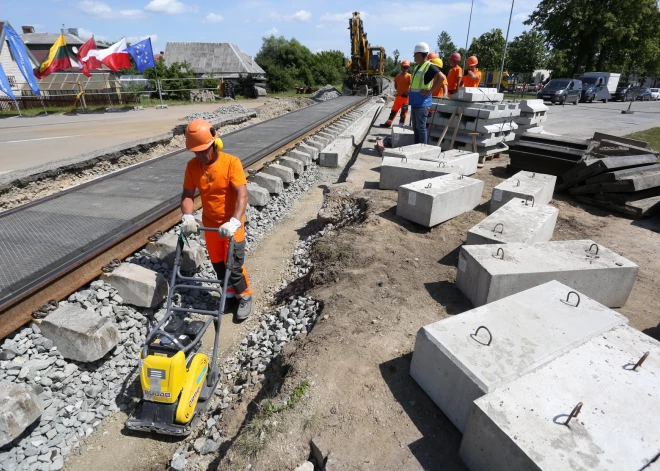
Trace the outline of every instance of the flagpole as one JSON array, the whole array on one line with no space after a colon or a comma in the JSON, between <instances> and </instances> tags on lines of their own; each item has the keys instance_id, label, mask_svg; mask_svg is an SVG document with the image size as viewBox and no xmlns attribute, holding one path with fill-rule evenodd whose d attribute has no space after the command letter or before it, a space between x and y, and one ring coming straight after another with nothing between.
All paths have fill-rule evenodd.
<instances>
[{"instance_id":1,"label":"flagpole","mask_svg":"<svg viewBox=\"0 0 660 471\"><path fill-rule=\"evenodd\" d=\"M508 43L508 39L510 27L515 0L512 0L510 15L505 42L502 61L501 65L500 72L498 79L497 92L499 93L501 85L502 79L503 70L504 66ZM515 85L514 87L514 93L515 91Z\"/></svg>"},{"instance_id":2,"label":"flagpole","mask_svg":"<svg viewBox=\"0 0 660 471\"><path fill-rule=\"evenodd\" d=\"M466 62L468 51L468 47L469 35L471 24L471 20L473 9L474 0L472 0L469 20L467 32L466 39L465 53L463 59L463 69L465 69Z\"/></svg>"},{"instance_id":3,"label":"flagpole","mask_svg":"<svg viewBox=\"0 0 660 471\"><path fill-rule=\"evenodd\" d=\"M156 84L159 96L161 108L163 105L162 93L157 71L157 66L155 66L154 69L155 74L156 78Z\"/></svg>"},{"instance_id":4,"label":"flagpole","mask_svg":"<svg viewBox=\"0 0 660 471\"><path fill-rule=\"evenodd\" d=\"M16 99L14 99L16 107L17 107L17 111L19 112L19 116L22 116L22 114L20 110L20 108Z\"/></svg>"}]
</instances>

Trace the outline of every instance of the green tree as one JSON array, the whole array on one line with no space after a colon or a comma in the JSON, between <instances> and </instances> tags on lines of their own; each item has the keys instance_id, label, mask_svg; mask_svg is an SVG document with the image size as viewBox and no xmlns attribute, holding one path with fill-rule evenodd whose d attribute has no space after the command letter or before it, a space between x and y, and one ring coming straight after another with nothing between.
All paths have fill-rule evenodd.
<instances>
[{"instance_id":1,"label":"green tree","mask_svg":"<svg viewBox=\"0 0 660 471\"><path fill-rule=\"evenodd\" d=\"M453 42L450 35L446 31L442 31L438 36L437 41L437 45L438 53L439 57L443 59L443 63L449 63L449 57L452 53L457 51L457 47Z\"/></svg>"},{"instance_id":2,"label":"green tree","mask_svg":"<svg viewBox=\"0 0 660 471\"><path fill-rule=\"evenodd\" d=\"M473 39L468 51L468 55L473 55L477 56L479 63L479 69L486 71L494 71L500 69L505 42L501 29L495 28L483 34L477 38Z\"/></svg>"},{"instance_id":3,"label":"green tree","mask_svg":"<svg viewBox=\"0 0 660 471\"><path fill-rule=\"evenodd\" d=\"M532 73L535 69L546 68L549 52L544 41L544 37L539 31L533 30L524 32L512 40L508 46L507 52L506 65L509 71L524 73Z\"/></svg>"},{"instance_id":4,"label":"green tree","mask_svg":"<svg viewBox=\"0 0 660 471\"><path fill-rule=\"evenodd\" d=\"M399 61L400 53L398 49L395 49L393 52L394 61L395 65L398 64Z\"/></svg>"}]
</instances>

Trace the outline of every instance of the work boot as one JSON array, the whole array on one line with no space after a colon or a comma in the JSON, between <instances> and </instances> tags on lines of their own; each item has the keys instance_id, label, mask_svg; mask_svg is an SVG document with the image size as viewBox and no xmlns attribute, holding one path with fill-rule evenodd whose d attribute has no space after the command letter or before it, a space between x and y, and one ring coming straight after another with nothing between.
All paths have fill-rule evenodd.
<instances>
[{"instance_id":1,"label":"work boot","mask_svg":"<svg viewBox=\"0 0 660 471\"><path fill-rule=\"evenodd\" d=\"M385 128L389 128L392 126L386 123L382 123L378 126Z\"/></svg>"},{"instance_id":2,"label":"work boot","mask_svg":"<svg viewBox=\"0 0 660 471\"><path fill-rule=\"evenodd\" d=\"M239 299L238 307L235 318L239 321L243 321L248 318L251 313L252 303L251 296L246 296Z\"/></svg>"}]
</instances>

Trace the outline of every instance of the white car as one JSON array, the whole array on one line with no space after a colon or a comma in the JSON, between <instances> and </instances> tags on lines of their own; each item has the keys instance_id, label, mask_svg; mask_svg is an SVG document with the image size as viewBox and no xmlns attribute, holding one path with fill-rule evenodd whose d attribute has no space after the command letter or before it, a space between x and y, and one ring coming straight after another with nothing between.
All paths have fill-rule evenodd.
<instances>
[{"instance_id":1,"label":"white car","mask_svg":"<svg viewBox=\"0 0 660 471\"><path fill-rule=\"evenodd\" d=\"M660 100L660 88L650 88L651 94L651 100Z\"/></svg>"}]
</instances>

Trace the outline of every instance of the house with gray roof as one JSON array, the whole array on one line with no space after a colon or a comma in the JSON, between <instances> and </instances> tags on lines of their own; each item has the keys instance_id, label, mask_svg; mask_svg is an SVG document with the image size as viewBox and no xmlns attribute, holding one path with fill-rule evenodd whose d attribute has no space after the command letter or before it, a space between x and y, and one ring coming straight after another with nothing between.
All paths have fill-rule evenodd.
<instances>
[{"instance_id":1,"label":"house with gray roof","mask_svg":"<svg viewBox=\"0 0 660 471\"><path fill-rule=\"evenodd\" d=\"M11 88L14 94L17 98L24 94L31 94L29 86L20 71L13 54L10 49L3 26L8 25L16 30L8 21L0 21L0 62L7 77ZM33 67L37 67L40 63L27 47L26 49ZM5 94L0 94L0 98L6 98Z\"/></svg>"},{"instance_id":2,"label":"house with gray roof","mask_svg":"<svg viewBox=\"0 0 660 471\"><path fill-rule=\"evenodd\" d=\"M167 67L176 62L181 63L185 62L191 66L197 76L204 78L212 76L216 78L237 79L241 75L247 74L252 79L265 79L266 75L264 70L254 61L253 57L247 54L234 44L228 43L173 42L167 42L164 57Z\"/></svg>"}]
</instances>

